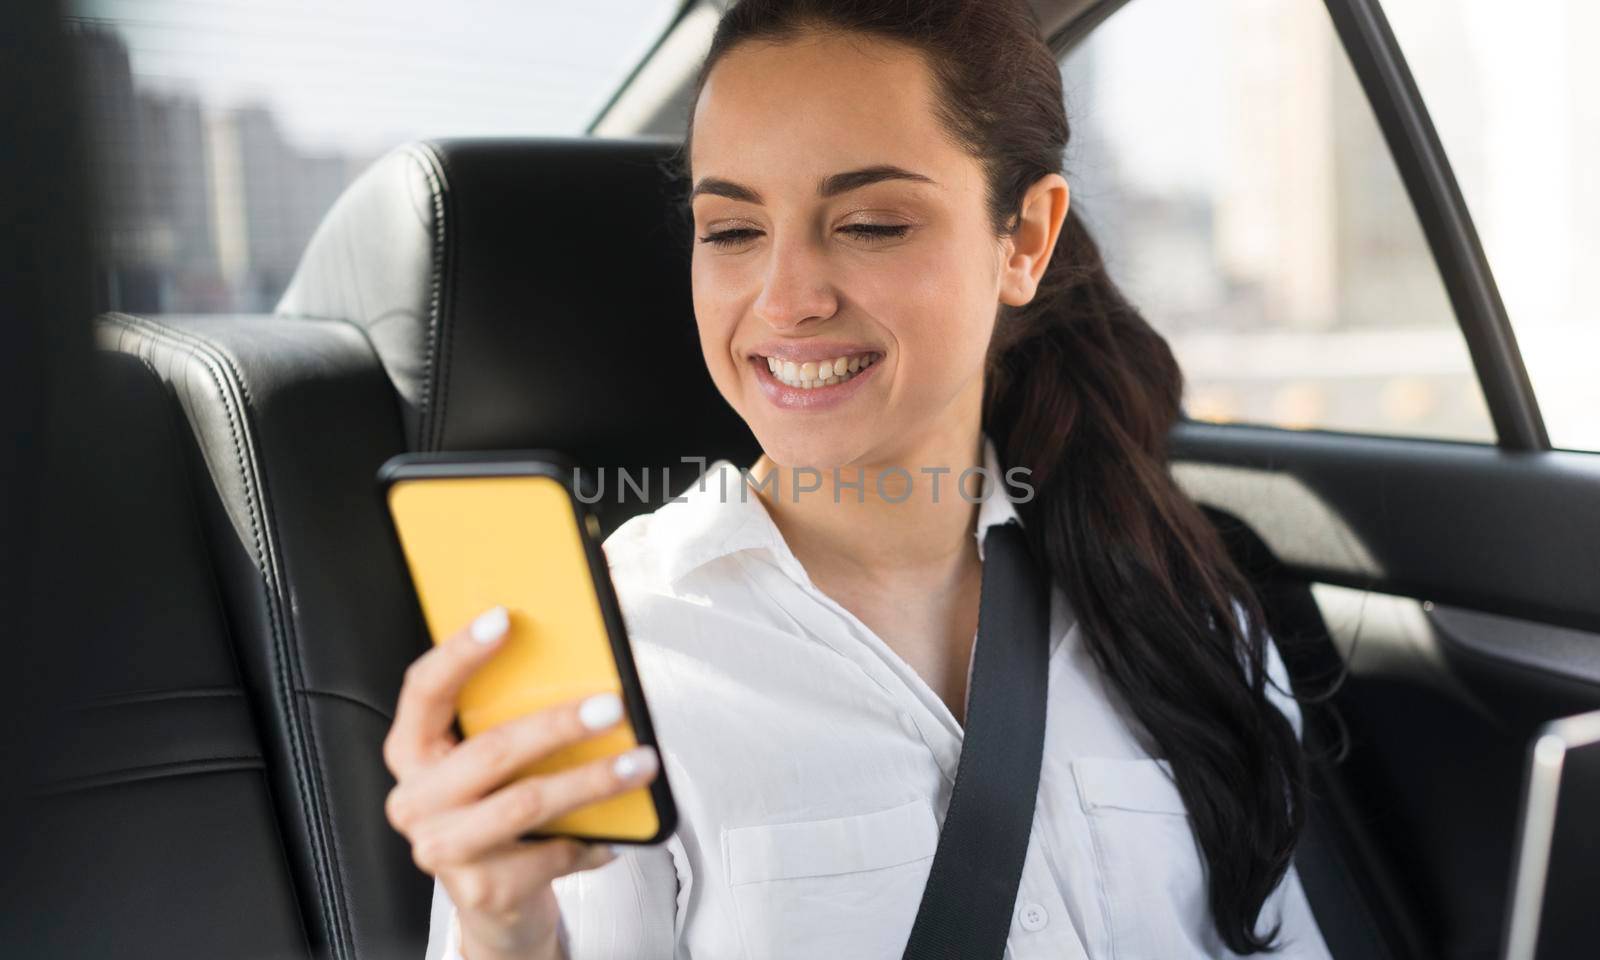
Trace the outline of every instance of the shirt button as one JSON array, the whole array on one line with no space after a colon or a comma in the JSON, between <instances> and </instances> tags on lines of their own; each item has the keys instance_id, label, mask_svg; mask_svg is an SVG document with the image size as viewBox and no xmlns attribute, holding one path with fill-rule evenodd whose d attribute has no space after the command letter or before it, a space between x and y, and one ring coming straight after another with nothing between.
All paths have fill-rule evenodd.
<instances>
[{"instance_id":1,"label":"shirt button","mask_svg":"<svg viewBox=\"0 0 1600 960\"><path fill-rule=\"evenodd\" d=\"M1027 902L1022 905L1020 912L1020 921L1023 928L1031 932L1043 929L1048 924L1048 913L1042 905L1034 902Z\"/></svg>"},{"instance_id":2,"label":"shirt button","mask_svg":"<svg viewBox=\"0 0 1600 960\"><path fill-rule=\"evenodd\" d=\"M908 735L915 737L921 736L919 730L912 715L908 712L901 711L899 714L899 721L902 728Z\"/></svg>"}]
</instances>

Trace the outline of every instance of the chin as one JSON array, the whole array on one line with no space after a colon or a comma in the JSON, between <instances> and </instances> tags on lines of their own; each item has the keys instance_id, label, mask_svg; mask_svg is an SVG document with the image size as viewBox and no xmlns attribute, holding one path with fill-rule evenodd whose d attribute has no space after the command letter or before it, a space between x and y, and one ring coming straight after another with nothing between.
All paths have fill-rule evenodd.
<instances>
[{"instance_id":1,"label":"chin","mask_svg":"<svg viewBox=\"0 0 1600 960\"><path fill-rule=\"evenodd\" d=\"M840 425L843 429L827 425L786 424L782 425L751 423L752 431L766 456L777 465L785 467L811 467L824 471L843 466L856 460L869 445L865 437L860 436L859 431L847 425Z\"/></svg>"}]
</instances>

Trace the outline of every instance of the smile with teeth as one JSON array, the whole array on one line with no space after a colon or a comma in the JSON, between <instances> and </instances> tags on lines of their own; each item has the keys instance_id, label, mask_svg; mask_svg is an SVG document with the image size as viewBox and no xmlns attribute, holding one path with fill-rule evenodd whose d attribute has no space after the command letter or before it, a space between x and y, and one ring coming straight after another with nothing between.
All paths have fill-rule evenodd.
<instances>
[{"instance_id":1,"label":"smile with teeth","mask_svg":"<svg viewBox=\"0 0 1600 960\"><path fill-rule=\"evenodd\" d=\"M849 380L882 357L876 353L866 353L858 355L842 356L832 360L798 363L773 357L765 357L769 370L776 379L787 386L803 389L812 389L839 384Z\"/></svg>"}]
</instances>

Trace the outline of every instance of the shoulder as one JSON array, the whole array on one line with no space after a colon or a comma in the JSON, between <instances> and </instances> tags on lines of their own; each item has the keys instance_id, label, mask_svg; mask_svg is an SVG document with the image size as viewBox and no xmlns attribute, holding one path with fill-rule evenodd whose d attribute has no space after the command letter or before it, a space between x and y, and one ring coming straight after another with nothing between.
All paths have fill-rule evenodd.
<instances>
[{"instance_id":1,"label":"shoulder","mask_svg":"<svg viewBox=\"0 0 1600 960\"><path fill-rule=\"evenodd\" d=\"M720 460L711 465L693 484L651 512L638 514L618 526L602 544L613 579L620 590L652 592L670 591L674 584L710 562L748 546L770 545L771 535L765 528L765 511L758 501L741 490L738 469L730 461Z\"/></svg>"},{"instance_id":2,"label":"shoulder","mask_svg":"<svg viewBox=\"0 0 1600 960\"><path fill-rule=\"evenodd\" d=\"M677 599L677 583L682 552L685 547L680 537L671 536L672 510L682 504L668 503L651 512L634 516L619 526L602 544L618 603L628 626L631 640L636 644L647 643L662 631L656 629L664 617L670 617L681 604Z\"/></svg>"},{"instance_id":3,"label":"shoulder","mask_svg":"<svg viewBox=\"0 0 1600 960\"><path fill-rule=\"evenodd\" d=\"M756 604L738 554L766 543L756 511L763 510L757 503L724 502L713 487L668 502L650 512L634 516L617 527L602 543L611 579L631 637L636 644L675 643L709 629L710 624L749 613Z\"/></svg>"},{"instance_id":4,"label":"shoulder","mask_svg":"<svg viewBox=\"0 0 1600 960\"><path fill-rule=\"evenodd\" d=\"M669 578L656 531L658 514L677 505L670 502L651 512L635 515L618 526L601 544L612 579L619 592L651 584L665 586Z\"/></svg>"}]
</instances>

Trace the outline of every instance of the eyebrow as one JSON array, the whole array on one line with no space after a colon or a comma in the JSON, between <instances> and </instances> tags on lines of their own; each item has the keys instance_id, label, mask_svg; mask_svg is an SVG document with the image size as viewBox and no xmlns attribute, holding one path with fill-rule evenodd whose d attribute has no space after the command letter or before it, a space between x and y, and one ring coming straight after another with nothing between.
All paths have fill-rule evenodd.
<instances>
[{"instance_id":1,"label":"eyebrow","mask_svg":"<svg viewBox=\"0 0 1600 960\"><path fill-rule=\"evenodd\" d=\"M881 164L855 170L832 174L819 180L817 186L817 197L825 199L878 182L900 180L930 184L937 184L930 177L893 165ZM695 185L688 198L690 202L702 194L722 196L733 200L759 204L763 203L760 194L752 188L719 177L706 177Z\"/></svg>"}]
</instances>

